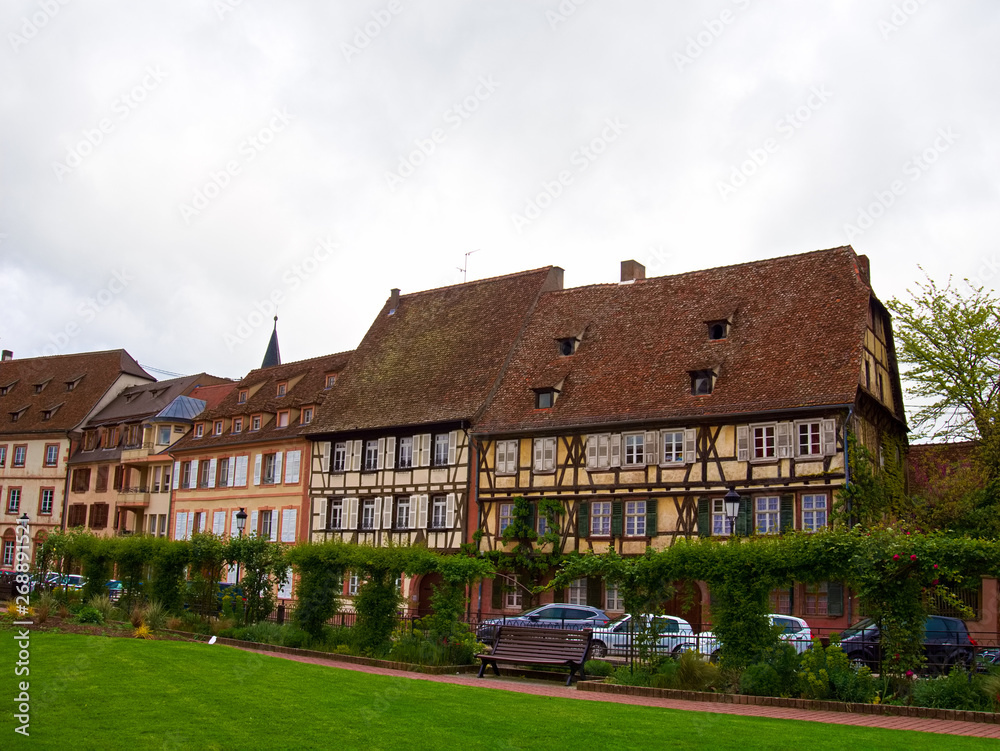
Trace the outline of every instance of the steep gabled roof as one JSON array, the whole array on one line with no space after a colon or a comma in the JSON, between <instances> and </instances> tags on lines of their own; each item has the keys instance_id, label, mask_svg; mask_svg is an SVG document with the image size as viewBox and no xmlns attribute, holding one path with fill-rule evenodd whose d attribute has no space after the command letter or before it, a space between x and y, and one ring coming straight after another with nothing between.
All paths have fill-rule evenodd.
<instances>
[{"instance_id":1,"label":"steep gabled roof","mask_svg":"<svg viewBox=\"0 0 1000 751\"><path fill-rule=\"evenodd\" d=\"M126 422L133 422L156 415L179 396L189 395L201 385L218 384L232 388L233 382L223 378L201 373L148 384L143 384L127 388L98 413L88 421L88 427Z\"/></svg>"},{"instance_id":2,"label":"steep gabled roof","mask_svg":"<svg viewBox=\"0 0 1000 751\"><path fill-rule=\"evenodd\" d=\"M365 336L330 399L323 405L309 433L324 433L471 420L483 406L497 382L513 346L542 290L562 288L562 270L552 266L539 269L400 296L396 302L390 297Z\"/></svg>"},{"instance_id":3,"label":"steep gabled roof","mask_svg":"<svg viewBox=\"0 0 1000 751\"><path fill-rule=\"evenodd\" d=\"M63 432L76 428L105 396L121 375L129 375L155 382L124 349L106 351L0 361L0 435L39 432ZM18 415L16 422L11 419L11 412Z\"/></svg>"},{"instance_id":4,"label":"steep gabled roof","mask_svg":"<svg viewBox=\"0 0 1000 751\"><path fill-rule=\"evenodd\" d=\"M852 248L840 248L619 284L596 285L545 294L538 303L496 395L473 430L486 433L643 421L681 421L694 417L849 404L856 402L871 292ZM692 395L692 372L713 370L717 375L712 394ZM552 409L535 409L535 389L554 387L561 389ZM560 356L556 340L566 337L581 337L576 354ZM709 323L728 321L728 336L710 341Z\"/></svg>"}]
</instances>

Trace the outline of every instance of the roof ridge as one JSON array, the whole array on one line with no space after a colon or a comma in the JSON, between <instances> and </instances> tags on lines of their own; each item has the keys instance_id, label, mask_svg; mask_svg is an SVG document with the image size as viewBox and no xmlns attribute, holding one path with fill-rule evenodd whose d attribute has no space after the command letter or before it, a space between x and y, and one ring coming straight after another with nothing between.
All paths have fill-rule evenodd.
<instances>
[{"instance_id":1,"label":"roof ridge","mask_svg":"<svg viewBox=\"0 0 1000 751\"><path fill-rule=\"evenodd\" d=\"M539 268L479 279L448 285L402 294L401 297L412 297L441 291L455 288L505 280L550 271L555 265L548 265Z\"/></svg>"}]
</instances>

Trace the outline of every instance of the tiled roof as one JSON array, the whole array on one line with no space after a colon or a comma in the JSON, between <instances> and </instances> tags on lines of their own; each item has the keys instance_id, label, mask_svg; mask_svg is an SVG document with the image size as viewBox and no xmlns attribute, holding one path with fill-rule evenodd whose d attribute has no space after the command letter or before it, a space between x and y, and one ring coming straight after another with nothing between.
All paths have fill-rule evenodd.
<instances>
[{"instance_id":1,"label":"tiled roof","mask_svg":"<svg viewBox=\"0 0 1000 751\"><path fill-rule=\"evenodd\" d=\"M325 388L327 374L341 374L353 352L343 352L251 371L214 406L210 406L198 416L197 422L205 421L209 426L202 438L195 438L192 430L171 447L170 452L190 450L204 450L225 446L293 438L301 435L306 427L293 420L287 427L277 429L273 415L280 410L322 404L337 387ZM229 428L220 436L209 435L212 421L220 418L229 420L240 416L244 417L244 430L234 434ZM255 414L270 415L271 419L263 424L260 430L248 431L250 417ZM283 382L288 383L286 395L277 397L277 385ZM239 393L249 391L246 403L239 403ZM200 389L193 395L204 399L204 389Z\"/></svg>"},{"instance_id":2,"label":"tiled roof","mask_svg":"<svg viewBox=\"0 0 1000 751\"><path fill-rule=\"evenodd\" d=\"M607 423L682 420L697 417L855 403L871 292L852 248L845 247L620 284L595 285L548 293L539 301L495 398L473 429L493 433ZM718 373L712 394L692 395L691 372L710 369ZM535 388L555 386L561 381L561 391L552 409L535 409ZM582 335L576 354L559 356L556 338ZM726 339L709 341L708 322L726 320L731 322Z\"/></svg>"},{"instance_id":3,"label":"tiled roof","mask_svg":"<svg viewBox=\"0 0 1000 751\"><path fill-rule=\"evenodd\" d=\"M400 296L393 313L390 297L365 336L330 399L323 406L308 433L324 433L469 420L482 408L502 371L514 343L540 293L546 288L561 288L561 268L546 268Z\"/></svg>"},{"instance_id":4,"label":"tiled roof","mask_svg":"<svg viewBox=\"0 0 1000 751\"><path fill-rule=\"evenodd\" d=\"M0 431L0 435L9 434L63 432L76 428L107 393L119 377L124 374L155 381L154 377L144 371L126 351L119 349L108 351L0 361ZM11 413L19 413L16 422L11 421ZM76 384L70 389L69 383Z\"/></svg>"},{"instance_id":5,"label":"tiled roof","mask_svg":"<svg viewBox=\"0 0 1000 751\"><path fill-rule=\"evenodd\" d=\"M233 382L222 378L201 373L127 388L90 420L87 427L126 422L135 422L143 418L155 415L163 409L175 398L182 395L188 395L201 384L222 384L224 389L233 387Z\"/></svg>"}]
</instances>

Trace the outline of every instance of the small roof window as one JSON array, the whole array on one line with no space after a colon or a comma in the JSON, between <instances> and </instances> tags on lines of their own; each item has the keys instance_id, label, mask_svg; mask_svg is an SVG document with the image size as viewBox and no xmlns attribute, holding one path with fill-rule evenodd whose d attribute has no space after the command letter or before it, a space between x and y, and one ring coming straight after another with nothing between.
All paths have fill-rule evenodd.
<instances>
[{"instance_id":1,"label":"small roof window","mask_svg":"<svg viewBox=\"0 0 1000 751\"><path fill-rule=\"evenodd\" d=\"M708 337L710 341L715 341L727 339L729 331L729 322L724 320L722 321L714 321L708 323Z\"/></svg>"},{"instance_id":2,"label":"small roof window","mask_svg":"<svg viewBox=\"0 0 1000 751\"><path fill-rule=\"evenodd\" d=\"M569 356L575 354L579 343L579 339L575 337L566 337L564 338L557 339L557 345L560 356Z\"/></svg>"},{"instance_id":3,"label":"small roof window","mask_svg":"<svg viewBox=\"0 0 1000 751\"><path fill-rule=\"evenodd\" d=\"M691 391L692 395L708 395L713 393L716 374L714 370L690 371L691 383Z\"/></svg>"}]
</instances>

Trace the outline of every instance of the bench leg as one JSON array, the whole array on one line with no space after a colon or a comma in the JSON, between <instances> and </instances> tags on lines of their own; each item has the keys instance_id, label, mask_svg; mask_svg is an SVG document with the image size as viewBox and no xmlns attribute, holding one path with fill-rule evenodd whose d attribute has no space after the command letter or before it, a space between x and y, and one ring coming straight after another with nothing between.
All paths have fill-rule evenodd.
<instances>
[{"instance_id":1,"label":"bench leg","mask_svg":"<svg viewBox=\"0 0 1000 751\"><path fill-rule=\"evenodd\" d=\"M482 659L482 663L480 669L478 673L478 677L480 678L484 677L484 675L485 669L487 665L487 661Z\"/></svg>"},{"instance_id":2,"label":"bench leg","mask_svg":"<svg viewBox=\"0 0 1000 751\"><path fill-rule=\"evenodd\" d=\"M570 672L566 684L567 687L571 686L572 680L577 669L575 665L570 665Z\"/></svg>"},{"instance_id":3,"label":"bench leg","mask_svg":"<svg viewBox=\"0 0 1000 751\"><path fill-rule=\"evenodd\" d=\"M496 663L495 661L491 663L492 668L494 672L497 677L500 677L500 670L499 672L497 661Z\"/></svg>"}]
</instances>

